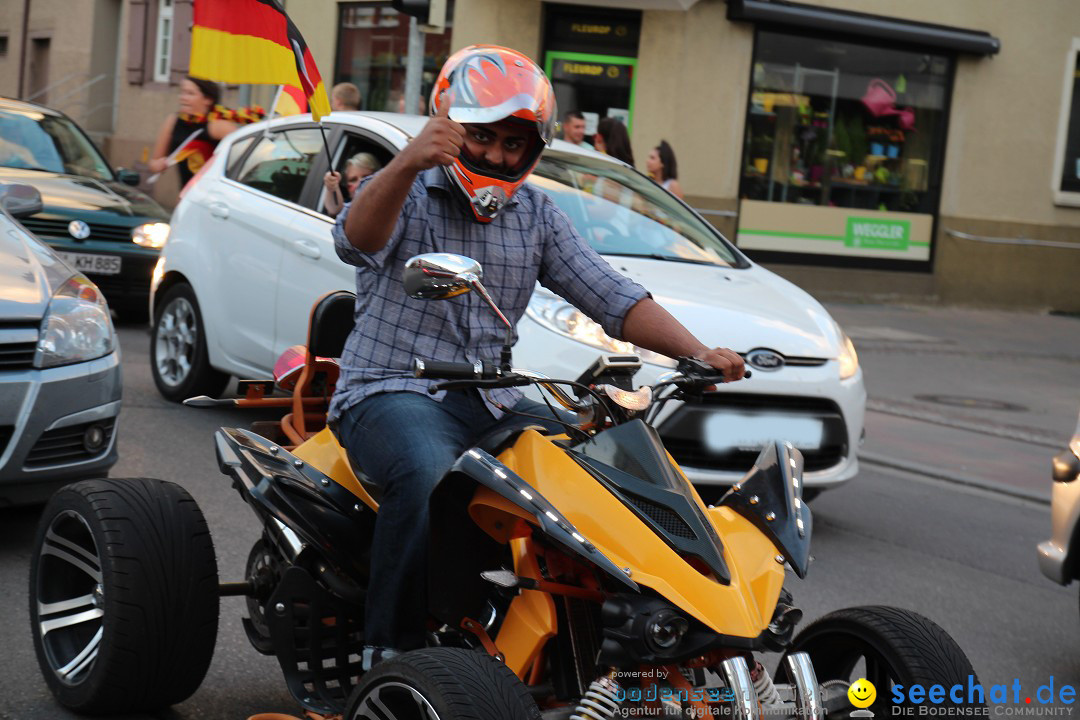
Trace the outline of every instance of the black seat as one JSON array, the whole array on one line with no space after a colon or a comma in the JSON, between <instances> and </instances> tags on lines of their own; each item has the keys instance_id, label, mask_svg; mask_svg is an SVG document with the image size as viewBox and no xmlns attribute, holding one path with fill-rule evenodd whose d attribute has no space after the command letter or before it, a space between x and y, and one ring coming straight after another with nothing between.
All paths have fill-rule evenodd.
<instances>
[{"instance_id":1,"label":"black seat","mask_svg":"<svg viewBox=\"0 0 1080 720\"><path fill-rule=\"evenodd\" d=\"M354 309L356 298L354 293L346 291L337 291L324 296L314 308L309 326L308 347L312 355L318 357L337 358L341 356L347 338L353 327Z\"/></svg>"}]
</instances>

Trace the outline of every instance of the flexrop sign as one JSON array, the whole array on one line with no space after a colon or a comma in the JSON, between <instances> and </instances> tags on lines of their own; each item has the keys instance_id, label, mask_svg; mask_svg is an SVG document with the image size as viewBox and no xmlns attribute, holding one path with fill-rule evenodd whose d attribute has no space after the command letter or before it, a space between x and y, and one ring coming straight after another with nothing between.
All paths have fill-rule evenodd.
<instances>
[{"instance_id":1,"label":"flexrop sign","mask_svg":"<svg viewBox=\"0 0 1080 720\"><path fill-rule=\"evenodd\" d=\"M910 239L910 222L905 220L895 220L889 219L848 217L845 238L845 245L849 247L873 249L907 250Z\"/></svg>"}]
</instances>

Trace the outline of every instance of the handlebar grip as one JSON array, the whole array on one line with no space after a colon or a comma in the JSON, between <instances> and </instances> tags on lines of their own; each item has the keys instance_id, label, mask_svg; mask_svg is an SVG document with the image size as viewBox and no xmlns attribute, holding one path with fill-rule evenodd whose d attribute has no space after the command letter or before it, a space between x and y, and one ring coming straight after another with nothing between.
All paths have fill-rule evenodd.
<instances>
[{"instance_id":1,"label":"handlebar grip","mask_svg":"<svg viewBox=\"0 0 1080 720\"><path fill-rule=\"evenodd\" d=\"M484 362L469 363L465 362L451 362L416 359L414 361L413 375L418 378L453 380L486 380L495 379L501 376L496 365Z\"/></svg>"}]
</instances>

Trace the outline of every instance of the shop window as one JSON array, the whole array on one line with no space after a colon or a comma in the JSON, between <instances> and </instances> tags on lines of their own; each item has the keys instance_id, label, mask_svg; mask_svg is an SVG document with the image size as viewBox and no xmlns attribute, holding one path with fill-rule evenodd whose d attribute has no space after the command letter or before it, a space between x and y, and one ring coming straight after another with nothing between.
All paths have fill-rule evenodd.
<instances>
[{"instance_id":1,"label":"shop window","mask_svg":"<svg viewBox=\"0 0 1080 720\"><path fill-rule=\"evenodd\" d=\"M1080 206L1080 37L1073 41L1067 60L1058 136L1054 179L1055 201L1063 205Z\"/></svg>"},{"instance_id":2,"label":"shop window","mask_svg":"<svg viewBox=\"0 0 1080 720\"><path fill-rule=\"evenodd\" d=\"M8 53L8 47L9 39L8 35L4 34L5 35L0 35L0 57L5 57Z\"/></svg>"},{"instance_id":3,"label":"shop window","mask_svg":"<svg viewBox=\"0 0 1080 720\"><path fill-rule=\"evenodd\" d=\"M936 211L952 62L949 56L762 30L757 35L740 186L739 244L747 248L790 253L929 261L933 215Z\"/></svg>"},{"instance_id":4,"label":"shop window","mask_svg":"<svg viewBox=\"0 0 1080 720\"><path fill-rule=\"evenodd\" d=\"M159 0L157 20L157 29L154 53L154 82L168 83L170 79L170 68L172 57L173 9L173 0Z\"/></svg>"},{"instance_id":5,"label":"shop window","mask_svg":"<svg viewBox=\"0 0 1080 720\"><path fill-rule=\"evenodd\" d=\"M352 82L360 88L363 110L403 112L410 16L398 13L388 3L366 3L343 3L339 5L339 34L334 76L334 82ZM447 8L446 31L440 34L424 33L424 56L420 106L409 111L426 115L427 100L439 70L450 54L450 39L454 4L450 1Z\"/></svg>"}]
</instances>

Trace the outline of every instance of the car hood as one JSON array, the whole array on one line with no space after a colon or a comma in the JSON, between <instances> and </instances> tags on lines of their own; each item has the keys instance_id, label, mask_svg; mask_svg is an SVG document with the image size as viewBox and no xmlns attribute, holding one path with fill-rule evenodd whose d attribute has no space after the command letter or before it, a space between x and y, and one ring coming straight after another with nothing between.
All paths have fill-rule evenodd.
<instances>
[{"instance_id":1,"label":"car hood","mask_svg":"<svg viewBox=\"0 0 1080 720\"><path fill-rule=\"evenodd\" d=\"M24 231L5 216L0 215L0 289L0 322L35 322L43 318L53 293L73 272L46 246Z\"/></svg>"},{"instance_id":2,"label":"car hood","mask_svg":"<svg viewBox=\"0 0 1080 720\"><path fill-rule=\"evenodd\" d=\"M33 186L40 192L45 213L76 217L89 221L93 220L107 224L134 224L136 219L167 222L170 216L151 198L133 187L121 183L65 174L9 168L0 168L0 182L18 182Z\"/></svg>"},{"instance_id":3,"label":"car hood","mask_svg":"<svg viewBox=\"0 0 1080 720\"><path fill-rule=\"evenodd\" d=\"M653 297L706 345L727 347L742 353L757 348L768 348L790 357L836 358L839 352L840 339L834 322L822 305L806 292L768 270L755 265L745 269L737 269L640 258L604 256L615 269L639 283L652 293Z\"/></svg>"}]
</instances>

